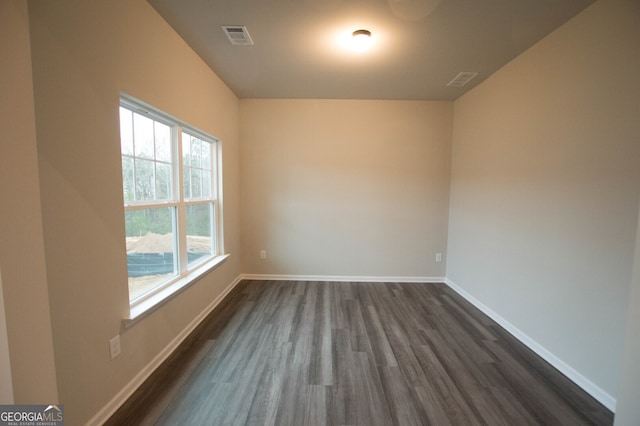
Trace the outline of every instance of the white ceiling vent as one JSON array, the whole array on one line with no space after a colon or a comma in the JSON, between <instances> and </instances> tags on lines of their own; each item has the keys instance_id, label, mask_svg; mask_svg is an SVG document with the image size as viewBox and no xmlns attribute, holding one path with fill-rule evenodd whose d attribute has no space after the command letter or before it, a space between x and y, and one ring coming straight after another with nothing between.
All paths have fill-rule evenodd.
<instances>
[{"instance_id":1,"label":"white ceiling vent","mask_svg":"<svg viewBox=\"0 0 640 426\"><path fill-rule=\"evenodd\" d=\"M459 87L463 86L467 83L479 73L476 72L461 72L451 80L446 86Z\"/></svg>"},{"instance_id":2,"label":"white ceiling vent","mask_svg":"<svg viewBox=\"0 0 640 426\"><path fill-rule=\"evenodd\" d=\"M254 44L245 26L221 26L227 36L229 40L232 45L252 45Z\"/></svg>"}]
</instances>

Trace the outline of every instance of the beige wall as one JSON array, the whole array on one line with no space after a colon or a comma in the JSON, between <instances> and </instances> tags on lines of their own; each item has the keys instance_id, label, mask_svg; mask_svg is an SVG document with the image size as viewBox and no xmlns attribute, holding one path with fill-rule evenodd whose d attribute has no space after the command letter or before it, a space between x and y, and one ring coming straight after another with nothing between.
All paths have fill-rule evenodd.
<instances>
[{"instance_id":1,"label":"beige wall","mask_svg":"<svg viewBox=\"0 0 640 426\"><path fill-rule=\"evenodd\" d=\"M238 118L238 100L145 0L118 0L102 2L80 0L36 1L29 2L40 176L43 210L44 237L60 403L65 404L65 417L70 425L85 423L118 393L239 275ZM121 331L121 320L128 312L128 299L119 139L118 110L120 91L135 97L222 139L224 161L224 204L226 249L231 255L227 262L121 335L122 355L110 361L108 340ZM3 280L9 279L3 266Z\"/></svg>"},{"instance_id":2,"label":"beige wall","mask_svg":"<svg viewBox=\"0 0 640 426\"><path fill-rule=\"evenodd\" d=\"M640 25L637 1L614 0L597 2L455 102L447 277L614 399L616 395L634 250L640 183L640 125L638 103L640 96Z\"/></svg>"},{"instance_id":3,"label":"beige wall","mask_svg":"<svg viewBox=\"0 0 640 426\"><path fill-rule=\"evenodd\" d=\"M45 264L36 146L28 14L26 1L0 0L0 52L2 59L0 70L0 127L3 131L0 149L0 264L2 271L2 289L6 319L7 340L11 366L11 377L6 378L2 369L2 387L13 384L12 392L15 403L54 403L58 402Z\"/></svg>"},{"instance_id":4,"label":"beige wall","mask_svg":"<svg viewBox=\"0 0 640 426\"><path fill-rule=\"evenodd\" d=\"M242 221L243 225L243 272L255 274L283 274L302 275L444 277L444 263L434 263L435 252L446 252L446 237L452 104L442 102L314 100L241 100ZM259 260L260 249L267 249L268 259Z\"/></svg>"},{"instance_id":5,"label":"beige wall","mask_svg":"<svg viewBox=\"0 0 640 426\"><path fill-rule=\"evenodd\" d=\"M620 383L616 409L615 426L637 426L640 422L640 404L638 404L638 395L640 395L640 217L636 233L634 265L631 288L629 298L625 347L623 352Z\"/></svg>"},{"instance_id":6,"label":"beige wall","mask_svg":"<svg viewBox=\"0 0 640 426\"><path fill-rule=\"evenodd\" d=\"M5 306L2 285L1 269L0 272L0 376L2 379L0 382L0 404L14 404L13 387L13 383L10 358L6 322Z\"/></svg>"}]
</instances>

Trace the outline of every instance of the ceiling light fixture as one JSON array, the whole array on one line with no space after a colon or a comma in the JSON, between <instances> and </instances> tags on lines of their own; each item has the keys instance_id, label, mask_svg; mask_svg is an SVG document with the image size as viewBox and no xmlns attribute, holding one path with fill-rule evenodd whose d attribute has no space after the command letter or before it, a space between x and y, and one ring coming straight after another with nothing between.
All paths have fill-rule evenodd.
<instances>
[{"instance_id":1,"label":"ceiling light fixture","mask_svg":"<svg viewBox=\"0 0 640 426\"><path fill-rule=\"evenodd\" d=\"M369 30L364 29L360 29L352 32L352 48L358 52L362 52L369 49L372 43L371 34Z\"/></svg>"}]
</instances>

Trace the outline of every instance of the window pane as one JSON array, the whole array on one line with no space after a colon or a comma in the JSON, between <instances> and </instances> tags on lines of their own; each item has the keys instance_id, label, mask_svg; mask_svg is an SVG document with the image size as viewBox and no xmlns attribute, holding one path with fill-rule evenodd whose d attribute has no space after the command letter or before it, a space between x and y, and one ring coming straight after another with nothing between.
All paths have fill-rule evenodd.
<instances>
[{"instance_id":1,"label":"window pane","mask_svg":"<svg viewBox=\"0 0 640 426\"><path fill-rule=\"evenodd\" d=\"M171 152L171 128L165 124L158 122L154 122L155 132L155 153L157 161L170 162L172 157Z\"/></svg>"},{"instance_id":2,"label":"window pane","mask_svg":"<svg viewBox=\"0 0 640 426\"><path fill-rule=\"evenodd\" d=\"M121 150L122 154L133 155L133 123L132 112L128 110L121 107L120 110L120 128L121 146Z\"/></svg>"},{"instance_id":3,"label":"window pane","mask_svg":"<svg viewBox=\"0 0 640 426\"><path fill-rule=\"evenodd\" d=\"M191 165L195 167L200 167L201 163L201 141L195 137L191 137Z\"/></svg>"},{"instance_id":4,"label":"window pane","mask_svg":"<svg viewBox=\"0 0 640 426\"><path fill-rule=\"evenodd\" d=\"M191 169L191 199L202 198L201 189L201 169Z\"/></svg>"},{"instance_id":5,"label":"window pane","mask_svg":"<svg viewBox=\"0 0 640 426\"><path fill-rule=\"evenodd\" d=\"M190 170L192 169L184 167L183 172L183 195L185 199L190 199L191 197L191 183Z\"/></svg>"},{"instance_id":6,"label":"window pane","mask_svg":"<svg viewBox=\"0 0 640 426\"><path fill-rule=\"evenodd\" d=\"M153 120L150 119L139 114L134 113L134 134L135 156L152 159L154 156Z\"/></svg>"},{"instance_id":7,"label":"window pane","mask_svg":"<svg viewBox=\"0 0 640 426\"><path fill-rule=\"evenodd\" d=\"M134 171L134 162L133 158L123 156L122 159L123 190L124 200L126 202L135 200L135 196Z\"/></svg>"},{"instance_id":8,"label":"window pane","mask_svg":"<svg viewBox=\"0 0 640 426\"><path fill-rule=\"evenodd\" d=\"M191 152L190 148L191 146L191 137L187 134L186 133L182 133L182 147L183 161L183 165L189 165L191 160Z\"/></svg>"},{"instance_id":9,"label":"window pane","mask_svg":"<svg viewBox=\"0 0 640 426\"><path fill-rule=\"evenodd\" d=\"M129 295L132 300L150 291L177 274L177 261L176 256L177 252L174 231L174 207L164 207L125 211L127 259L129 282Z\"/></svg>"},{"instance_id":10,"label":"window pane","mask_svg":"<svg viewBox=\"0 0 640 426\"><path fill-rule=\"evenodd\" d=\"M202 168L207 170L211 170L212 166L211 165L211 156L212 144L207 142L203 141L202 146Z\"/></svg>"},{"instance_id":11,"label":"window pane","mask_svg":"<svg viewBox=\"0 0 640 426\"><path fill-rule=\"evenodd\" d=\"M135 159L135 172L136 194L136 200L154 200L154 188L155 184L154 173L154 161Z\"/></svg>"},{"instance_id":12,"label":"window pane","mask_svg":"<svg viewBox=\"0 0 640 426\"><path fill-rule=\"evenodd\" d=\"M188 264L191 266L203 261L213 253L215 248L212 243L213 239L213 235L212 231L213 227L213 206L211 202L206 204L186 205L187 246Z\"/></svg>"},{"instance_id":13,"label":"window pane","mask_svg":"<svg viewBox=\"0 0 640 426\"><path fill-rule=\"evenodd\" d=\"M202 196L203 198L207 198L211 197L211 172L209 171L204 171L203 169L202 174Z\"/></svg>"},{"instance_id":14,"label":"window pane","mask_svg":"<svg viewBox=\"0 0 640 426\"><path fill-rule=\"evenodd\" d=\"M172 198L171 189L171 166L168 164L160 163L156 163L156 200L167 200Z\"/></svg>"}]
</instances>

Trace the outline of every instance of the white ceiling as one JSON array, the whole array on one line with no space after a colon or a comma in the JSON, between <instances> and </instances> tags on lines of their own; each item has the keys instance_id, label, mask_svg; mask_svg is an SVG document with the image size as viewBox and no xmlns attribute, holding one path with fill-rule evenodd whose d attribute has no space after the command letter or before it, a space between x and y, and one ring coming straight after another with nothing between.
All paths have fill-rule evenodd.
<instances>
[{"instance_id":1,"label":"white ceiling","mask_svg":"<svg viewBox=\"0 0 640 426\"><path fill-rule=\"evenodd\" d=\"M240 98L317 98L453 100L460 96L589 5L594 0L147 0ZM336 37L362 28L370 30L374 44L367 52L357 54L336 44ZM222 29L223 25L245 25L255 44L251 46L232 46ZM447 83L462 71L479 72L465 87L446 87Z\"/></svg>"}]
</instances>

